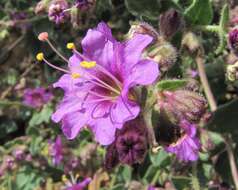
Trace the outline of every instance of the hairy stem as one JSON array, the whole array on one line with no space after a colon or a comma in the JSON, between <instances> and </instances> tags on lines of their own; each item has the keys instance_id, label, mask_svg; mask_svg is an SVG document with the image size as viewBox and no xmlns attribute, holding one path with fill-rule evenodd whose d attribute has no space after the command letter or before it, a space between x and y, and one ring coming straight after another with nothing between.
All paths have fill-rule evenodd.
<instances>
[{"instance_id":1,"label":"hairy stem","mask_svg":"<svg viewBox=\"0 0 238 190\"><path fill-rule=\"evenodd\" d=\"M193 189L196 190L200 190L200 185L197 175L197 163L194 163L192 167L192 178L191 176L192 179L191 180Z\"/></svg>"},{"instance_id":2,"label":"hairy stem","mask_svg":"<svg viewBox=\"0 0 238 190\"><path fill-rule=\"evenodd\" d=\"M205 70L204 63L204 58L202 54L203 53L198 53L197 58L196 56L196 61L197 65L200 78L202 85L204 89L205 94L206 96L211 109L211 111L215 111L217 109L217 105L215 99L213 95L209 84L208 81Z\"/></svg>"},{"instance_id":3,"label":"hairy stem","mask_svg":"<svg viewBox=\"0 0 238 190\"><path fill-rule=\"evenodd\" d=\"M234 183L236 188L234 189L238 189L238 172L236 164L234 155L231 144L232 144L232 142L230 138L225 138L226 148L228 154L229 162L230 166L233 179Z\"/></svg>"}]
</instances>

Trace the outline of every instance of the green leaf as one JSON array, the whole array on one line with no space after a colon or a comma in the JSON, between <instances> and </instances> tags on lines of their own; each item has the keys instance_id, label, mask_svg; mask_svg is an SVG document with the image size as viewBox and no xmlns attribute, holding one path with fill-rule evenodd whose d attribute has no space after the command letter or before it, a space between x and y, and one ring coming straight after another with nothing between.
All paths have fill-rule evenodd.
<instances>
[{"instance_id":1,"label":"green leaf","mask_svg":"<svg viewBox=\"0 0 238 190\"><path fill-rule=\"evenodd\" d=\"M32 117L30 121L29 122L29 126L34 126L42 124L44 122L48 123L50 120L51 115L53 112L53 111L50 105L45 105L41 111L39 112L35 112Z\"/></svg>"},{"instance_id":2,"label":"green leaf","mask_svg":"<svg viewBox=\"0 0 238 190\"><path fill-rule=\"evenodd\" d=\"M211 120L208 124L208 129L214 130L214 131L222 133L231 133L234 135L238 133L237 128L238 119L237 115L238 111L238 99L237 99L230 102L219 107L215 112Z\"/></svg>"},{"instance_id":3,"label":"green leaf","mask_svg":"<svg viewBox=\"0 0 238 190\"><path fill-rule=\"evenodd\" d=\"M131 180L132 174L132 168L128 166L124 166L122 171L122 175L124 179L124 181L129 182Z\"/></svg>"},{"instance_id":4,"label":"green leaf","mask_svg":"<svg viewBox=\"0 0 238 190\"><path fill-rule=\"evenodd\" d=\"M195 24L206 25L210 24L213 18L213 13L212 6L210 0L193 0L192 4L186 9L184 15L187 21L192 24L195 25Z\"/></svg>"},{"instance_id":5,"label":"green leaf","mask_svg":"<svg viewBox=\"0 0 238 190\"><path fill-rule=\"evenodd\" d=\"M20 190L31 190L36 188L40 183L43 179L42 175L35 170L29 166L23 166L17 174L16 176L15 187L16 185L15 189Z\"/></svg>"},{"instance_id":6,"label":"green leaf","mask_svg":"<svg viewBox=\"0 0 238 190\"><path fill-rule=\"evenodd\" d=\"M125 0L125 4L130 13L134 15L135 16L142 17L144 16L152 20L157 20L160 13L160 2L157 0Z\"/></svg>"},{"instance_id":7,"label":"green leaf","mask_svg":"<svg viewBox=\"0 0 238 190\"><path fill-rule=\"evenodd\" d=\"M5 137L7 135L11 133L16 131L18 128L16 123L12 120L8 118L2 116L1 118L0 116L0 139Z\"/></svg>"},{"instance_id":8,"label":"green leaf","mask_svg":"<svg viewBox=\"0 0 238 190\"><path fill-rule=\"evenodd\" d=\"M176 89L184 87L187 83L189 81L185 80L179 80L175 79L173 80L164 80L157 83L157 88L159 91L168 90L176 90Z\"/></svg>"},{"instance_id":9,"label":"green leaf","mask_svg":"<svg viewBox=\"0 0 238 190\"><path fill-rule=\"evenodd\" d=\"M161 149L157 154L150 154L150 159L154 167L155 165L156 167L159 166L161 167L163 164L167 163L168 159L169 161L169 156L167 152L165 150Z\"/></svg>"}]
</instances>

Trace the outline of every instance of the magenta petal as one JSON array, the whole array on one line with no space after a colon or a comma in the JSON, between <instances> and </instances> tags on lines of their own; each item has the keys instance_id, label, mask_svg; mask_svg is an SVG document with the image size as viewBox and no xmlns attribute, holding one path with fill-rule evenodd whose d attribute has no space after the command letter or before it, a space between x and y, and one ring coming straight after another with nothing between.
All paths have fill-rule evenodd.
<instances>
[{"instance_id":1,"label":"magenta petal","mask_svg":"<svg viewBox=\"0 0 238 190\"><path fill-rule=\"evenodd\" d=\"M110 110L111 104L111 103L107 101L102 101L104 102L101 102L95 105L94 110L93 108L92 115L91 113L92 118L96 119L100 118L105 117L107 116Z\"/></svg>"},{"instance_id":2,"label":"magenta petal","mask_svg":"<svg viewBox=\"0 0 238 190\"><path fill-rule=\"evenodd\" d=\"M110 41L114 42L115 40L112 35L111 30L106 23L102 22L100 22L97 27L96 30L97 30L104 34Z\"/></svg>"},{"instance_id":3,"label":"magenta petal","mask_svg":"<svg viewBox=\"0 0 238 190\"><path fill-rule=\"evenodd\" d=\"M147 46L152 42L153 38L147 35L144 35L138 34L124 44L124 61L123 65L126 71L130 71L134 66L136 64L137 64L141 57L142 52L146 47Z\"/></svg>"},{"instance_id":4,"label":"magenta petal","mask_svg":"<svg viewBox=\"0 0 238 190\"><path fill-rule=\"evenodd\" d=\"M111 144L114 140L115 139L116 125L112 124L112 123L109 117L105 118L98 119L96 120L94 125L91 127L95 135L95 137L96 141L100 143L102 145L107 145Z\"/></svg>"},{"instance_id":5,"label":"magenta petal","mask_svg":"<svg viewBox=\"0 0 238 190\"><path fill-rule=\"evenodd\" d=\"M118 97L118 99L116 103L115 103L111 109L111 119L114 124L122 124L127 121L135 118L139 113L140 109L138 105L133 102L127 101L129 100L124 100L122 97Z\"/></svg>"},{"instance_id":6,"label":"magenta petal","mask_svg":"<svg viewBox=\"0 0 238 190\"><path fill-rule=\"evenodd\" d=\"M62 128L63 132L68 139L72 139L76 137L79 132L85 125L88 121L88 118L84 113L80 112L72 112L74 113L67 114L62 120Z\"/></svg>"},{"instance_id":7,"label":"magenta petal","mask_svg":"<svg viewBox=\"0 0 238 190\"><path fill-rule=\"evenodd\" d=\"M147 85L153 83L159 75L159 71L158 66L159 65L154 62L149 60L142 60L133 67L125 83L128 84L125 86L131 87L138 84L143 85Z\"/></svg>"},{"instance_id":8,"label":"magenta petal","mask_svg":"<svg viewBox=\"0 0 238 190\"><path fill-rule=\"evenodd\" d=\"M55 122L59 122L65 115L70 113L73 112L77 111L81 109L82 102L77 97L73 96L68 96L63 99L63 100L57 108L56 112L52 115L51 119Z\"/></svg>"},{"instance_id":9,"label":"magenta petal","mask_svg":"<svg viewBox=\"0 0 238 190\"><path fill-rule=\"evenodd\" d=\"M74 85L82 81L82 79L78 78L80 79L72 79L72 77L68 74L64 74L57 82L53 84L53 87L56 88L58 87L63 89L66 92L68 92L74 89L75 88L76 88L78 87Z\"/></svg>"}]
</instances>

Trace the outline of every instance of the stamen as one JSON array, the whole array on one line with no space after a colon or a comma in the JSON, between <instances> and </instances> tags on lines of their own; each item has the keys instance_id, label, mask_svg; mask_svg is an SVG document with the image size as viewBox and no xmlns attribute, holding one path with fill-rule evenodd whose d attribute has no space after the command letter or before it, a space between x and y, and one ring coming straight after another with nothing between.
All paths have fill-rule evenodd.
<instances>
[{"instance_id":1,"label":"stamen","mask_svg":"<svg viewBox=\"0 0 238 190\"><path fill-rule=\"evenodd\" d=\"M88 104L92 103L96 103L104 101L111 101L114 99L110 98L101 98L99 99L93 100L89 101L91 100L87 101L84 101L84 103L90 103Z\"/></svg>"},{"instance_id":2,"label":"stamen","mask_svg":"<svg viewBox=\"0 0 238 190\"><path fill-rule=\"evenodd\" d=\"M36 55L36 59L39 61L43 61L44 57L44 55L41 51L41 53L39 53Z\"/></svg>"},{"instance_id":3,"label":"stamen","mask_svg":"<svg viewBox=\"0 0 238 190\"><path fill-rule=\"evenodd\" d=\"M81 67L89 69L94 68L96 66L96 62L94 61L84 61L80 62Z\"/></svg>"},{"instance_id":4,"label":"stamen","mask_svg":"<svg viewBox=\"0 0 238 190\"><path fill-rule=\"evenodd\" d=\"M66 45L67 49L75 49L75 44L73 43L67 43L67 47Z\"/></svg>"},{"instance_id":5,"label":"stamen","mask_svg":"<svg viewBox=\"0 0 238 190\"><path fill-rule=\"evenodd\" d=\"M71 76L73 79L76 79L81 77L82 76L78 73L72 73Z\"/></svg>"},{"instance_id":6,"label":"stamen","mask_svg":"<svg viewBox=\"0 0 238 190\"><path fill-rule=\"evenodd\" d=\"M95 96L103 98L110 98L111 101L113 98L109 96L105 96L90 90L89 89L88 93Z\"/></svg>"},{"instance_id":7,"label":"stamen","mask_svg":"<svg viewBox=\"0 0 238 190\"><path fill-rule=\"evenodd\" d=\"M70 74L70 71L67 70L56 66L52 64L44 58L43 57L43 61L51 67L57 70L64 72L68 74Z\"/></svg>"},{"instance_id":8,"label":"stamen","mask_svg":"<svg viewBox=\"0 0 238 190\"><path fill-rule=\"evenodd\" d=\"M122 84L114 75L113 75L109 72L103 67L101 65L97 64L98 69L105 74L111 78L117 85L121 90Z\"/></svg>"},{"instance_id":9,"label":"stamen","mask_svg":"<svg viewBox=\"0 0 238 190\"><path fill-rule=\"evenodd\" d=\"M77 54L81 59L88 61L89 61L91 60L79 52L75 49L73 49L73 53Z\"/></svg>"},{"instance_id":10,"label":"stamen","mask_svg":"<svg viewBox=\"0 0 238 190\"><path fill-rule=\"evenodd\" d=\"M119 95L120 95L120 91L117 90L106 83L97 77L96 78L93 74L92 76L88 71L87 73L89 76L90 77L96 80L100 83L102 84L100 85L102 85L108 89L109 89ZM91 79L90 81L92 81Z\"/></svg>"},{"instance_id":11,"label":"stamen","mask_svg":"<svg viewBox=\"0 0 238 190\"><path fill-rule=\"evenodd\" d=\"M46 41L55 53L60 57L66 62L68 63L68 60L57 50L49 40L50 39L46 39Z\"/></svg>"},{"instance_id":12,"label":"stamen","mask_svg":"<svg viewBox=\"0 0 238 190\"><path fill-rule=\"evenodd\" d=\"M41 41L46 41L48 38L48 33L47 32L43 32L38 35L38 39Z\"/></svg>"}]
</instances>

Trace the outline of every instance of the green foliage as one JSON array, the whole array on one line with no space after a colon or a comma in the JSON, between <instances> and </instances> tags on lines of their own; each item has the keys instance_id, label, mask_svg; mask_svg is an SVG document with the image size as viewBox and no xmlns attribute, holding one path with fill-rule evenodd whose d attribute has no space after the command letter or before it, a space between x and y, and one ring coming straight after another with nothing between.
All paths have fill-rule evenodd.
<instances>
[{"instance_id":1,"label":"green foliage","mask_svg":"<svg viewBox=\"0 0 238 190\"><path fill-rule=\"evenodd\" d=\"M150 155L150 159L153 165L153 166L158 167L163 167L165 166L170 162L170 158L168 154L165 150L161 149L160 149L158 153L154 154L151 153Z\"/></svg>"},{"instance_id":2,"label":"green foliage","mask_svg":"<svg viewBox=\"0 0 238 190\"><path fill-rule=\"evenodd\" d=\"M222 10L219 23L219 29L218 33L219 39L219 45L217 49L216 50L216 54L219 54L220 53L225 49L227 40L226 39L227 27L229 23L229 9L227 4L225 4Z\"/></svg>"},{"instance_id":3,"label":"green foliage","mask_svg":"<svg viewBox=\"0 0 238 190\"><path fill-rule=\"evenodd\" d=\"M181 80L174 79L170 80L163 80L159 82L158 81L157 88L159 91L168 90L172 91L178 89L185 87L185 85L186 85L188 81L186 80Z\"/></svg>"},{"instance_id":4,"label":"green foliage","mask_svg":"<svg viewBox=\"0 0 238 190\"><path fill-rule=\"evenodd\" d=\"M201 25L207 25L211 23L213 18L213 11L212 7L211 2L210 0L193 0L192 4L185 10L184 15L187 21L191 24L196 25L194 24Z\"/></svg>"},{"instance_id":5,"label":"green foliage","mask_svg":"<svg viewBox=\"0 0 238 190\"><path fill-rule=\"evenodd\" d=\"M45 122L46 123L48 123L50 120L51 115L53 112L52 108L50 104L47 105L46 104L40 112L34 112L34 113L30 121L29 122L29 126L36 126L41 124Z\"/></svg>"},{"instance_id":6,"label":"green foliage","mask_svg":"<svg viewBox=\"0 0 238 190\"><path fill-rule=\"evenodd\" d=\"M16 176L16 180L15 189L20 190L31 190L35 188L41 184L39 183L43 181L43 177L41 173L40 173L36 170L29 166L23 166L19 171Z\"/></svg>"},{"instance_id":7,"label":"green foliage","mask_svg":"<svg viewBox=\"0 0 238 190\"><path fill-rule=\"evenodd\" d=\"M158 0L136 0L138 1L132 0L125 0L125 4L130 13L134 15L135 16L140 17L144 17L148 18L152 20L157 20L160 13L160 1Z\"/></svg>"}]
</instances>

